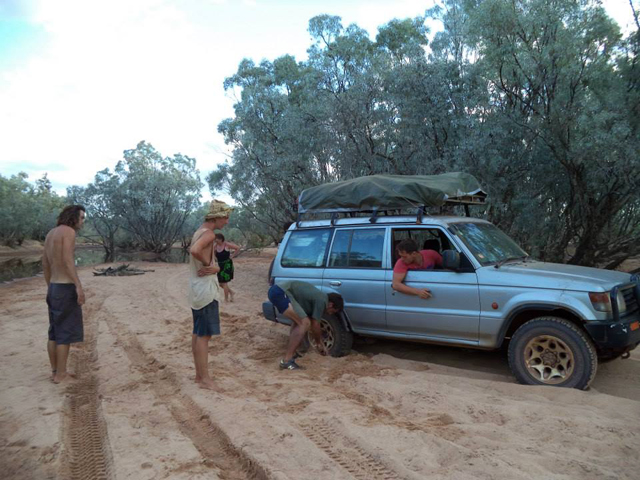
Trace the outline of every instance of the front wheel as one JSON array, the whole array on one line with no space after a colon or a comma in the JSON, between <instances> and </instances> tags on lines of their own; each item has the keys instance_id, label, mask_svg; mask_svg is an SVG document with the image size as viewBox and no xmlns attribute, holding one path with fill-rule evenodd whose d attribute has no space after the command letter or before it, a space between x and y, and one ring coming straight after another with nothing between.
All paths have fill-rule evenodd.
<instances>
[{"instance_id":1,"label":"front wheel","mask_svg":"<svg viewBox=\"0 0 640 480\"><path fill-rule=\"evenodd\" d=\"M348 354L351 349L353 341L353 334L345 328L344 324L336 316L325 315L320 322L324 345L331 356L336 357L340 357ZM311 346L315 347L315 342L310 332L307 336L308 341Z\"/></svg>"},{"instance_id":2,"label":"front wheel","mask_svg":"<svg viewBox=\"0 0 640 480\"><path fill-rule=\"evenodd\" d=\"M516 331L511 340L508 353L510 367L515 377L520 383L532 385L547 385L583 389L587 389L589 385L595 376L598 362L595 347L587 335L575 325L565 319L554 317L541 317L529 321L524 324Z\"/></svg>"}]
</instances>

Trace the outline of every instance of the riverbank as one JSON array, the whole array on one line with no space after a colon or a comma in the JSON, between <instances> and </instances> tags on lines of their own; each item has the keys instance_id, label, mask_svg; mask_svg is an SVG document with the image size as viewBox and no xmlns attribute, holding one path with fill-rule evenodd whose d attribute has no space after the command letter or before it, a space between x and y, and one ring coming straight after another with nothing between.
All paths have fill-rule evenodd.
<instances>
[{"instance_id":1,"label":"riverbank","mask_svg":"<svg viewBox=\"0 0 640 480\"><path fill-rule=\"evenodd\" d=\"M34 240L25 240L22 245L15 247L9 247L4 245L0 245L0 257L27 257L37 255L42 255L44 248L43 242L39 242Z\"/></svg>"},{"instance_id":2,"label":"riverbank","mask_svg":"<svg viewBox=\"0 0 640 480\"><path fill-rule=\"evenodd\" d=\"M132 277L93 277L91 266L78 269L87 295L84 344L73 347L69 366L78 373L77 383L67 386L50 383L45 341L47 322L44 280L37 278L0 286L0 461L5 479L83 478L154 479L353 479L559 479L635 479L640 468L640 459L633 453L640 442L640 361L637 351L628 359L601 365L590 392L515 384L503 354L396 342L357 343L350 356L328 359L311 352L300 360L305 371L280 371L277 366L287 341L288 328L264 320L260 310L268 288L267 277L272 251L236 258L235 303L221 303L222 336L211 339L210 368L216 383L215 391L200 390L193 381L191 346L191 315L186 301L187 265L134 262L134 266L155 271Z\"/></svg>"}]
</instances>

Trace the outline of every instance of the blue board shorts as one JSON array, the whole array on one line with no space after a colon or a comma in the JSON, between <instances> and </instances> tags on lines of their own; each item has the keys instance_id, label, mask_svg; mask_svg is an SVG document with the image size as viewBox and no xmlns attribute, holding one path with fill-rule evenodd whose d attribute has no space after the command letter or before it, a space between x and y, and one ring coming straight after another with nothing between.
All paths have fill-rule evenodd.
<instances>
[{"instance_id":1,"label":"blue board shorts","mask_svg":"<svg viewBox=\"0 0 640 480\"><path fill-rule=\"evenodd\" d=\"M277 285L270 286L268 293L268 299L278 310L283 315L291 303L284 290Z\"/></svg>"},{"instance_id":2,"label":"blue board shorts","mask_svg":"<svg viewBox=\"0 0 640 480\"><path fill-rule=\"evenodd\" d=\"M210 303L201 309L197 310L192 309L193 321L193 334L200 337L203 336L211 336L220 334L220 329L219 306L218 301L215 300Z\"/></svg>"},{"instance_id":3,"label":"blue board shorts","mask_svg":"<svg viewBox=\"0 0 640 480\"><path fill-rule=\"evenodd\" d=\"M48 289L46 300L48 306L49 322L48 339L62 345L81 342L83 341L83 322L82 309L78 302L78 295L74 284L66 284L50 283Z\"/></svg>"}]
</instances>

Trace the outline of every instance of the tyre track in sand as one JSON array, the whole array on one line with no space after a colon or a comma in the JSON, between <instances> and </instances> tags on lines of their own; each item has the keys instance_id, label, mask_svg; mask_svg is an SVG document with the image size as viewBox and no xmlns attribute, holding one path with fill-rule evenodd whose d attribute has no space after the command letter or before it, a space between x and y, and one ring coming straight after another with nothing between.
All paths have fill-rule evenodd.
<instances>
[{"instance_id":1,"label":"tyre track in sand","mask_svg":"<svg viewBox=\"0 0 640 480\"><path fill-rule=\"evenodd\" d=\"M202 456L206 465L215 470L219 478L225 480L270 480L268 473L253 459L240 449L236 448L223 430L187 395L181 392L181 386L176 374L146 351L132 332L122 323L107 315L106 323L111 333L125 352L132 366L139 370L149 381L152 392L167 408L176 422L179 429L192 443Z\"/></svg>"},{"instance_id":2,"label":"tyre track in sand","mask_svg":"<svg viewBox=\"0 0 640 480\"><path fill-rule=\"evenodd\" d=\"M401 477L367 452L358 446L356 442L321 420L310 424L301 424L300 427L305 434L316 446L322 450L334 461L358 480L397 480Z\"/></svg>"},{"instance_id":3,"label":"tyre track in sand","mask_svg":"<svg viewBox=\"0 0 640 480\"><path fill-rule=\"evenodd\" d=\"M97 347L98 323L95 313L102 309L105 298L97 298L88 291L89 302L83 310L84 330L84 341L82 345L71 349L69 364L74 367L77 379L66 386L65 392L66 396L63 406L62 425L62 442L63 446L58 474L59 478L74 480L110 480L114 479L113 468L113 461L107 432L107 428L98 396L98 382L94 367L97 363L98 357Z\"/></svg>"}]
</instances>

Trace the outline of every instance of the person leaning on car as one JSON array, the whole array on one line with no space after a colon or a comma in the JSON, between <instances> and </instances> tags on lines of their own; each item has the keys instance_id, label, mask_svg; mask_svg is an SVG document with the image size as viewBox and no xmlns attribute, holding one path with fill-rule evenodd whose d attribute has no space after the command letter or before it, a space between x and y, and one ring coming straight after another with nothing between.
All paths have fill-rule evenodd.
<instances>
[{"instance_id":1,"label":"person leaning on car","mask_svg":"<svg viewBox=\"0 0 640 480\"><path fill-rule=\"evenodd\" d=\"M437 266L442 267L442 258L440 254L434 250L419 250L415 241L411 239L405 239L398 244L396 248L399 257L393 269L393 273L392 288L397 291L406 294L419 296L420 298L427 299L432 297L430 290L426 288L420 289L408 286L403 283L408 271L411 270L423 270L432 269Z\"/></svg>"}]
</instances>

